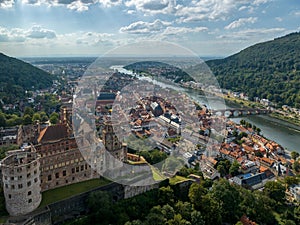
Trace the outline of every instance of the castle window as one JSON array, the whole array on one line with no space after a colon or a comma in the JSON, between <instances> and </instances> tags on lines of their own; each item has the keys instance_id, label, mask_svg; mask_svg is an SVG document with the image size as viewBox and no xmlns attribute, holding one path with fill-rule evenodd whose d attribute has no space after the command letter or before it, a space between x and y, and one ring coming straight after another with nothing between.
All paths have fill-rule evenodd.
<instances>
[{"instance_id":1,"label":"castle window","mask_svg":"<svg viewBox=\"0 0 300 225\"><path fill-rule=\"evenodd\" d=\"M28 173L27 176L28 179L31 175L31 173Z\"/></svg>"},{"instance_id":2,"label":"castle window","mask_svg":"<svg viewBox=\"0 0 300 225\"><path fill-rule=\"evenodd\" d=\"M57 178L59 178L59 173L56 173L55 176Z\"/></svg>"},{"instance_id":3,"label":"castle window","mask_svg":"<svg viewBox=\"0 0 300 225\"><path fill-rule=\"evenodd\" d=\"M22 184L18 184L18 188L21 189L22 189L23 185Z\"/></svg>"},{"instance_id":4,"label":"castle window","mask_svg":"<svg viewBox=\"0 0 300 225\"><path fill-rule=\"evenodd\" d=\"M31 181L28 181L27 184L28 187L31 186Z\"/></svg>"},{"instance_id":5,"label":"castle window","mask_svg":"<svg viewBox=\"0 0 300 225\"><path fill-rule=\"evenodd\" d=\"M48 175L48 181L52 180L52 179L51 175Z\"/></svg>"},{"instance_id":6,"label":"castle window","mask_svg":"<svg viewBox=\"0 0 300 225\"><path fill-rule=\"evenodd\" d=\"M22 179L22 174L20 177L19 175L19 180Z\"/></svg>"},{"instance_id":7,"label":"castle window","mask_svg":"<svg viewBox=\"0 0 300 225\"><path fill-rule=\"evenodd\" d=\"M29 197L32 193L30 190L28 193L28 195Z\"/></svg>"},{"instance_id":8,"label":"castle window","mask_svg":"<svg viewBox=\"0 0 300 225\"><path fill-rule=\"evenodd\" d=\"M87 171L87 164L85 164L85 168Z\"/></svg>"},{"instance_id":9,"label":"castle window","mask_svg":"<svg viewBox=\"0 0 300 225\"><path fill-rule=\"evenodd\" d=\"M38 178L35 178L34 180L35 184L38 180Z\"/></svg>"},{"instance_id":10,"label":"castle window","mask_svg":"<svg viewBox=\"0 0 300 225\"><path fill-rule=\"evenodd\" d=\"M9 179L13 181L14 179L14 177L12 177Z\"/></svg>"},{"instance_id":11,"label":"castle window","mask_svg":"<svg viewBox=\"0 0 300 225\"><path fill-rule=\"evenodd\" d=\"M84 169L84 165L81 166L81 171L85 170Z\"/></svg>"},{"instance_id":12,"label":"castle window","mask_svg":"<svg viewBox=\"0 0 300 225\"><path fill-rule=\"evenodd\" d=\"M5 176L4 179L7 180L7 176Z\"/></svg>"},{"instance_id":13,"label":"castle window","mask_svg":"<svg viewBox=\"0 0 300 225\"><path fill-rule=\"evenodd\" d=\"M79 167L76 167L76 172L79 172Z\"/></svg>"},{"instance_id":14,"label":"castle window","mask_svg":"<svg viewBox=\"0 0 300 225\"><path fill-rule=\"evenodd\" d=\"M5 184L5 188L8 188L8 184Z\"/></svg>"},{"instance_id":15,"label":"castle window","mask_svg":"<svg viewBox=\"0 0 300 225\"><path fill-rule=\"evenodd\" d=\"M37 174L37 170L34 170L34 174Z\"/></svg>"},{"instance_id":16,"label":"castle window","mask_svg":"<svg viewBox=\"0 0 300 225\"><path fill-rule=\"evenodd\" d=\"M72 177L72 181L76 180L75 179L75 177Z\"/></svg>"},{"instance_id":17,"label":"castle window","mask_svg":"<svg viewBox=\"0 0 300 225\"><path fill-rule=\"evenodd\" d=\"M28 203L31 203L32 201L32 199L30 199L29 198Z\"/></svg>"},{"instance_id":18,"label":"castle window","mask_svg":"<svg viewBox=\"0 0 300 225\"><path fill-rule=\"evenodd\" d=\"M63 171L63 176L66 176L66 170Z\"/></svg>"},{"instance_id":19,"label":"castle window","mask_svg":"<svg viewBox=\"0 0 300 225\"><path fill-rule=\"evenodd\" d=\"M15 185L11 185L11 189L15 189Z\"/></svg>"},{"instance_id":20,"label":"castle window","mask_svg":"<svg viewBox=\"0 0 300 225\"><path fill-rule=\"evenodd\" d=\"M75 168L72 168L72 173L75 173Z\"/></svg>"},{"instance_id":21,"label":"castle window","mask_svg":"<svg viewBox=\"0 0 300 225\"><path fill-rule=\"evenodd\" d=\"M8 195L9 199L11 199L11 194Z\"/></svg>"},{"instance_id":22,"label":"castle window","mask_svg":"<svg viewBox=\"0 0 300 225\"><path fill-rule=\"evenodd\" d=\"M68 180L66 180L66 183L68 183Z\"/></svg>"}]
</instances>

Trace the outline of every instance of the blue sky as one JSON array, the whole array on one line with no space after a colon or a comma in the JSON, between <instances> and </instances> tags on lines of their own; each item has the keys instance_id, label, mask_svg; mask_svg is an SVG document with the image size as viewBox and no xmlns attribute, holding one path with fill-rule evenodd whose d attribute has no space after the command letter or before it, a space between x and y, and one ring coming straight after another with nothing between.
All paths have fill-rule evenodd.
<instances>
[{"instance_id":1,"label":"blue sky","mask_svg":"<svg viewBox=\"0 0 300 225\"><path fill-rule=\"evenodd\" d=\"M286 34L300 30L300 0L200 0L196 1L180 0L0 0L0 52L16 57L31 56L64 56L69 55L74 56L91 55L95 56L103 54L107 51L119 46L145 40L158 40L173 42L190 49L200 56L227 56L258 42L269 40Z\"/></svg>"}]
</instances>

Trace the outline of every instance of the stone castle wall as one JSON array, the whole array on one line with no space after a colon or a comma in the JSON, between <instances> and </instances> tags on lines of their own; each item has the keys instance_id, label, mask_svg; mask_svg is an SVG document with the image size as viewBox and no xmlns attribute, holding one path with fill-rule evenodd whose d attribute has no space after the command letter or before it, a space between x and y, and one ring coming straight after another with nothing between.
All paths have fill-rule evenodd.
<instances>
[{"instance_id":1,"label":"stone castle wall","mask_svg":"<svg viewBox=\"0 0 300 225\"><path fill-rule=\"evenodd\" d=\"M35 152L28 152L17 152L10 155L5 158L2 162L2 174L4 197L5 195L6 208L10 215L16 216L26 214L36 209L39 205L42 197L41 193L40 182L40 159L39 155Z\"/></svg>"}]
</instances>

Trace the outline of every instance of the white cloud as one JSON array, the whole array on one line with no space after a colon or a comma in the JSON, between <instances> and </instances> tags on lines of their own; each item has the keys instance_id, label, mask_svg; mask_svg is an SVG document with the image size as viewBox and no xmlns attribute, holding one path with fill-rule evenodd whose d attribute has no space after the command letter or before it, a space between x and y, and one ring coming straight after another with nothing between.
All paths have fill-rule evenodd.
<instances>
[{"instance_id":1,"label":"white cloud","mask_svg":"<svg viewBox=\"0 0 300 225\"><path fill-rule=\"evenodd\" d=\"M176 2L176 0L129 0L125 2L125 5L130 8L132 7L137 10L142 12L150 14L165 13L172 13L174 9Z\"/></svg>"},{"instance_id":2,"label":"white cloud","mask_svg":"<svg viewBox=\"0 0 300 225\"><path fill-rule=\"evenodd\" d=\"M295 11L293 14L294 16L299 17L300 15L300 11Z\"/></svg>"},{"instance_id":3,"label":"white cloud","mask_svg":"<svg viewBox=\"0 0 300 225\"><path fill-rule=\"evenodd\" d=\"M246 40L250 40L255 41L263 39L268 39L274 36L275 34L276 36L283 35L286 31L286 29L284 28L260 28L256 29L247 29L234 32L232 32L229 34L221 35L217 37L220 39L227 39L231 40L233 39L242 41Z\"/></svg>"},{"instance_id":4,"label":"white cloud","mask_svg":"<svg viewBox=\"0 0 300 225\"><path fill-rule=\"evenodd\" d=\"M43 38L50 39L56 38L56 33L52 30L45 29L40 26L36 25L34 26L28 31L24 33L28 33L27 34L26 36L30 38L39 39Z\"/></svg>"},{"instance_id":5,"label":"white cloud","mask_svg":"<svg viewBox=\"0 0 300 225\"><path fill-rule=\"evenodd\" d=\"M122 4L122 0L98 0L100 4L104 6L105 7L110 7L120 5Z\"/></svg>"},{"instance_id":6,"label":"white cloud","mask_svg":"<svg viewBox=\"0 0 300 225\"><path fill-rule=\"evenodd\" d=\"M13 7L15 2L13 1L15 0L0 0L0 8L9 9L7 8L12 8Z\"/></svg>"},{"instance_id":7,"label":"white cloud","mask_svg":"<svg viewBox=\"0 0 300 225\"><path fill-rule=\"evenodd\" d=\"M133 23L127 26L119 28L121 33L140 34L146 34L158 32L162 32L165 28L166 26L171 25L171 23L159 20L160 19L158 19L153 22L149 22L139 21Z\"/></svg>"},{"instance_id":8,"label":"white cloud","mask_svg":"<svg viewBox=\"0 0 300 225\"><path fill-rule=\"evenodd\" d=\"M237 11L247 10L251 13L254 9L254 7L258 7L260 5L270 1L271 0L257 0L253 2L253 0L203 0L199 1L192 1L188 4L177 4L175 8L176 10L176 15L181 18L176 21L186 23L191 22L207 20L226 20L231 16L234 11L239 10Z\"/></svg>"},{"instance_id":9,"label":"white cloud","mask_svg":"<svg viewBox=\"0 0 300 225\"><path fill-rule=\"evenodd\" d=\"M36 25L27 30L25 29L15 28L9 29L2 27L0 27L0 42L24 42L31 39L52 39L56 38L56 34L54 31L42 28L41 26Z\"/></svg>"},{"instance_id":10,"label":"white cloud","mask_svg":"<svg viewBox=\"0 0 300 225\"><path fill-rule=\"evenodd\" d=\"M275 19L279 22L282 22L284 20L280 17L276 17Z\"/></svg>"},{"instance_id":11,"label":"white cloud","mask_svg":"<svg viewBox=\"0 0 300 225\"><path fill-rule=\"evenodd\" d=\"M237 20L234 21L225 27L225 29L229 30L230 29L235 29L245 25L246 24L250 23L251 24L255 23L257 21L257 17L251 17L247 18L241 18Z\"/></svg>"},{"instance_id":12,"label":"white cloud","mask_svg":"<svg viewBox=\"0 0 300 225\"><path fill-rule=\"evenodd\" d=\"M90 8L88 7L89 5L90 4L86 4L81 1L77 0L79 1L75 1L67 5L67 8L73 10L80 12L85 11L86 11Z\"/></svg>"},{"instance_id":13,"label":"white cloud","mask_svg":"<svg viewBox=\"0 0 300 225\"><path fill-rule=\"evenodd\" d=\"M206 27L198 27L194 28L184 27L167 27L163 33L164 36L169 35L177 35L189 33L196 33L208 30L208 28Z\"/></svg>"}]
</instances>

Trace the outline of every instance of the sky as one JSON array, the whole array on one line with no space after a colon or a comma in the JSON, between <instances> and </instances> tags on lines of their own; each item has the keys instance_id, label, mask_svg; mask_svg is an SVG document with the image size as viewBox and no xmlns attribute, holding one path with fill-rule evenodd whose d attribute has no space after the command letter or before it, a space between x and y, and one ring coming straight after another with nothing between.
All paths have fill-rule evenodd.
<instances>
[{"instance_id":1,"label":"sky","mask_svg":"<svg viewBox=\"0 0 300 225\"><path fill-rule=\"evenodd\" d=\"M200 0L196 1L180 0L0 0L0 52L15 57L42 56L99 56L112 49L121 46L147 40L166 41L177 44L191 50L201 57L214 56L224 57L236 53L245 48L256 43L273 39L293 32L300 31L300 0Z\"/></svg>"}]
</instances>

